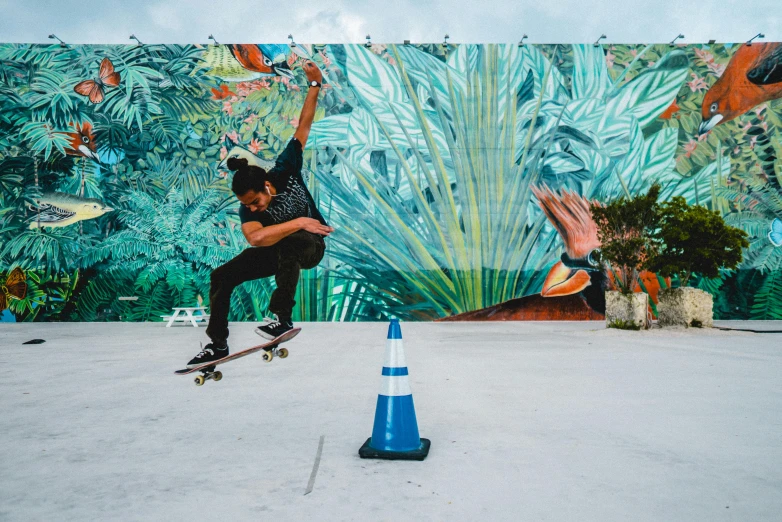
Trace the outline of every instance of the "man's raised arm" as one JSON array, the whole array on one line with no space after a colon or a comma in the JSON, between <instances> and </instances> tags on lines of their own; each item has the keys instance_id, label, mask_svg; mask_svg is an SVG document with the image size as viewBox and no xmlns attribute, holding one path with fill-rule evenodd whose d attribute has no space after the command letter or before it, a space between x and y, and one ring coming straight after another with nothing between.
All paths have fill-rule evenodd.
<instances>
[{"instance_id":1,"label":"man's raised arm","mask_svg":"<svg viewBox=\"0 0 782 522\"><path fill-rule=\"evenodd\" d=\"M299 118L299 124L294 136L301 144L303 150L304 149L314 117L320 89L320 87L312 87L310 86L303 106ZM309 82L313 81L322 82L322 73L312 61L306 61L303 66L304 70Z\"/></svg>"}]
</instances>

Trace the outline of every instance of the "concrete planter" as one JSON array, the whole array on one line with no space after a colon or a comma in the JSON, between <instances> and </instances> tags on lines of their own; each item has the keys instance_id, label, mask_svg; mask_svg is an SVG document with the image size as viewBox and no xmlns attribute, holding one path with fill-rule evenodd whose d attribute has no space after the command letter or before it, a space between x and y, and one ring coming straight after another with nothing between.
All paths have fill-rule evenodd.
<instances>
[{"instance_id":1,"label":"concrete planter","mask_svg":"<svg viewBox=\"0 0 782 522\"><path fill-rule=\"evenodd\" d=\"M661 290L657 307L659 326L680 326L713 327L713 298L711 294L699 289L688 287Z\"/></svg>"},{"instance_id":2,"label":"concrete planter","mask_svg":"<svg viewBox=\"0 0 782 522\"><path fill-rule=\"evenodd\" d=\"M636 329L647 328L647 315L648 297L646 293L634 293L629 295L625 295L617 291L608 291L605 293L606 299L606 326L609 328Z\"/></svg>"}]
</instances>

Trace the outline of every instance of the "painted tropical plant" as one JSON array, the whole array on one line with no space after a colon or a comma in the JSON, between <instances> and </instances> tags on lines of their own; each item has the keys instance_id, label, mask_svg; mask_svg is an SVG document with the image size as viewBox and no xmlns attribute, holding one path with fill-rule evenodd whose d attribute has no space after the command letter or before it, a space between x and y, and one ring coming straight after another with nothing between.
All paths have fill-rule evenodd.
<instances>
[{"instance_id":1,"label":"painted tropical plant","mask_svg":"<svg viewBox=\"0 0 782 522\"><path fill-rule=\"evenodd\" d=\"M208 304L209 271L245 248L223 160L239 146L262 162L272 162L294 133L306 86L300 67L302 57L313 58L327 76L305 158L305 177L326 219L337 226L320 267L302 273L294 320L378 320L394 315L409 319L437 319L539 293L549 270L557 264L564 249L562 236L542 212L534 190L542 187L599 201L644 191L654 182L662 184L662 200L676 195L720 211L727 221L751 234L745 264L712 280L698 279L695 284L715 294L715 309L720 317L779 318L782 313L782 212L779 205L782 102L767 92L741 99L741 110L707 120L704 99L719 106L740 66L730 61L740 52L774 57L773 45L751 49L731 44L677 46L659 45L372 45L255 46L272 63L266 69L242 62L236 46L167 45L54 45L0 44L0 278L18 268L24 271L28 290L22 299L9 294L2 320L156 320L174 305ZM269 280L246 283L233 294L231 321L262 318L274 282ZM775 70L745 72L760 83Z\"/></svg>"},{"instance_id":2,"label":"painted tropical plant","mask_svg":"<svg viewBox=\"0 0 782 522\"><path fill-rule=\"evenodd\" d=\"M682 50L668 51L653 65L629 80L624 73L612 80L601 48L585 45L573 46L570 83L552 61L561 55L558 46L550 50L550 58L535 46L487 45L460 45L440 60L411 46L389 46L379 56L359 46L330 46L328 53L343 82L333 82L353 105L349 111L322 119L312 128L315 145L327 148L319 157L318 178L336 201L333 218L342 227L337 237L341 250L334 254L357 270L390 312L411 317L432 318L478 309L541 289L543 269L558 259L560 241L536 204L529 187L544 184L555 190L566 188L601 201L647 189L655 180L664 186L664 198L679 194L691 201L707 195L717 163L707 165L692 176L682 176L673 169L678 140L677 128L662 128L645 133L672 104L686 77L689 60ZM635 57L638 61L654 46L647 46Z\"/></svg>"}]
</instances>

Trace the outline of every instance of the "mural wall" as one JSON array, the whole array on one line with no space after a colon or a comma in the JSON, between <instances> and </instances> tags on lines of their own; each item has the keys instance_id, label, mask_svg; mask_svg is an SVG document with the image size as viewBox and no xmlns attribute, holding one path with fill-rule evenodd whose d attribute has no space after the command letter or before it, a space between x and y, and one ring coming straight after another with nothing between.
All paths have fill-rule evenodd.
<instances>
[{"instance_id":1,"label":"mural wall","mask_svg":"<svg viewBox=\"0 0 782 522\"><path fill-rule=\"evenodd\" d=\"M327 257L318 268L303 272L293 320L382 320L391 315L410 320L459 319L602 319L602 289L612 284L608 273L589 253L600 247L586 204L644 191L657 180L666 199L676 195L718 211L752 237L741 268L713 280L697 279L691 283L714 294L717 318L782 319L782 121L782 43L698 45L328 45L199 45L77 46L0 44L0 312L4 321L156 321L173 307L208 304L209 273L248 246L241 232L226 159L238 154L259 165L270 165L294 133L307 88L301 61L311 59L324 71L324 87L305 153L304 176L325 218L338 229L327 240ZM264 317L273 279L248 282L233 293L231 320L253 320ZM647 273L641 284L653 296L668 283Z\"/></svg>"}]
</instances>

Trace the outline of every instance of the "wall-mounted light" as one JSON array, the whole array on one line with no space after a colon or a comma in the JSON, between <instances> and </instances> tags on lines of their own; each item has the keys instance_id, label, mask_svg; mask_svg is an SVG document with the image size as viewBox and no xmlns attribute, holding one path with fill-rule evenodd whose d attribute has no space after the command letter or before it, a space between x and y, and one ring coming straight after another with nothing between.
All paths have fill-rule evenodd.
<instances>
[{"instance_id":1,"label":"wall-mounted light","mask_svg":"<svg viewBox=\"0 0 782 522\"><path fill-rule=\"evenodd\" d=\"M216 46L219 45L219 44L215 38L214 38L212 34L210 34L208 38L214 41L214 45Z\"/></svg>"},{"instance_id":2,"label":"wall-mounted light","mask_svg":"<svg viewBox=\"0 0 782 522\"><path fill-rule=\"evenodd\" d=\"M598 47L599 45L600 40L603 39L607 38L605 34L602 34L594 44L594 47Z\"/></svg>"},{"instance_id":3,"label":"wall-mounted light","mask_svg":"<svg viewBox=\"0 0 782 522\"><path fill-rule=\"evenodd\" d=\"M410 40L404 40L403 43L404 45L408 45L410 44Z\"/></svg>"},{"instance_id":4,"label":"wall-mounted light","mask_svg":"<svg viewBox=\"0 0 782 522\"><path fill-rule=\"evenodd\" d=\"M683 34L679 34L677 37L672 40L669 44L672 47L674 47L677 39L684 38L684 36Z\"/></svg>"},{"instance_id":5,"label":"wall-mounted light","mask_svg":"<svg viewBox=\"0 0 782 522\"><path fill-rule=\"evenodd\" d=\"M528 35L526 34L524 34L520 41L519 40L518 46L521 47L524 45L524 40L528 38Z\"/></svg>"},{"instance_id":6,"label":"wall-mounted light","mask_svg":"<svg viewBox=\"0 0 782 522\"><path fill-rule=\"evenodd\" d=\"M759 37L760 38L765 38L765 35L761 33L757 33L759 34L755 36L748 41L747 40L747 45L749 46L753 40Z\"/></svg>"},{"instance_id":7,"label":"wall-mounted light","mask_svg":"<svg viewBox=\"0 0 782 522\"><path fill-rule=\"evenodd\" d=\"M443 43L442 44L443 48L447 48L448 44L449 35L447 34L445 34Z\"/></svg>"},{"instance_id":8,"label":"wall-mounted light","mask_svg":"<svg viewBox=\"0 0 782 522\"><path fill-rule=\"evenodd\" d=\"M67 44L66 44L59 38L55 35L53 34L51 34L47 37L50 39L57 39L60 43L60 47L67 47Z\"/></svg>"},{"instance_id":9,"label":"wall-mounted light","mask_svg":"<svg viewBox=\"0 0 782 522\"><path fill-rule=\"evenodd\" d=\"M143 45L143 43L133 34L132 33L129 37L129 39L131 39L135 40L138 44L139 45Z\"/></svg>"},{"instance_id":10,"label":"wall-mounted light","mask_svg":"<svg viewBox=\"0 0 782 522\"><path fill-rule=\"evenodd\" d=\"M372 44L371 43L371 38L369 34L367 34L366 37L366 41L365 46L366 48L370 48Z\"/></svg>"},{"instance_id":11,"label":"wall-mounted light","mask_svg":"<svg viewBox=\"0 0 782 522\"><path fill-rule=\"evenodd\" d=\"M716 40L714 39L710 39L708 42L709 45L712 45L716 43Z\"/></svg>"},{"instance_id":12,"label":"wall-mounted light","mask_svg":"<svg viewBox=\"0 0 782 522\"><path fill-rule=\"evenodd\" d=\"M290 39L290 44L289 44L291 48L296 47L296 43L294 41L292 34L289 34L288 37L289 41Z\"/></svg>"}]
</instances>

